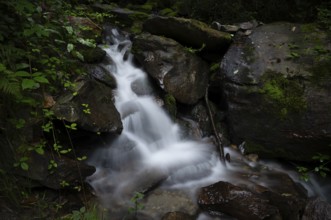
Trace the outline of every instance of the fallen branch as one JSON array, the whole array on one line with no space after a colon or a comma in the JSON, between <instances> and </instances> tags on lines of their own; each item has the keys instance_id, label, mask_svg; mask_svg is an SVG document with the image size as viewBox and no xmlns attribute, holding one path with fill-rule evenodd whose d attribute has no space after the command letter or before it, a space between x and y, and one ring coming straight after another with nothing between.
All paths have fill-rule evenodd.
<instances>
[{"instance_id":1,"label":"fallen branch","mask_svg":"<svg viewBox=\"0 0 331 220\"><path fill-rule=\"evenodd\" d=\"M208 93L209 86L207 86L205 94L205 101L208 111L209 116L213 130L217 143L217 145L216 147L220 157L221 162L224 164L225 164L225 160L224 147L218 134L214 121L212 114L211 109L209 104Z\"/></svg>"}]
</instances>

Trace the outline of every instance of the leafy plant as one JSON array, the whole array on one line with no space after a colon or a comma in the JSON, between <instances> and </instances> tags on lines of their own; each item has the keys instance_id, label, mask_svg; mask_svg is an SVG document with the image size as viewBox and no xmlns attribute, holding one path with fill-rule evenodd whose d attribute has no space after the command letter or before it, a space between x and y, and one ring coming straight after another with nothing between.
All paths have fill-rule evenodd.
<instances>
[{"instance_id":1,"label":"leafy plant","mask_svg":"<svg viewBox=\"0 0 331 220\"><path fill-rule=\"evenodd\" d=\"M100 216L97 211L97 207L95 206L90 207L92 208L86 208L85 206L83 207L82 207L78 210L71 211L73 212L72 213L60 219L65 220L102 220L104 219L103 216Z\"/></svg>"},{"instance_id":2,"label":"leafy plant","mask_svg":"<svg viewBox=\"0 0 331 220\"><path fill-rule=\"evenodd\" d=\"M143 209L144 207L141 202L141 201L144 197L144 194L143 194L139 192L135 192L135 193L131 199L130 200L131 204L132 202L132 206L128 208L129 213L134 213L135 217L137 217L137 215L138 211Z\"/></svg>"},{"instance_id":3,"label":"leafy plant","mask_svg":"<svg viewBox=\"0 0 331 220\"><path fill-rule=\"evenodd\" d=\"M330 172L331 171L329 167L328 169L328 165L331 163L331 159L329 155L326 155L318 153L311 158L318 163L317 164L317 165L312 168L308 168L303 166L297 166L297 170L300 174L300 178L305 181L309 181L309 175L311 172L319 174L322 177L326 177L328 172Z\"/></svg>"}]
</instances>

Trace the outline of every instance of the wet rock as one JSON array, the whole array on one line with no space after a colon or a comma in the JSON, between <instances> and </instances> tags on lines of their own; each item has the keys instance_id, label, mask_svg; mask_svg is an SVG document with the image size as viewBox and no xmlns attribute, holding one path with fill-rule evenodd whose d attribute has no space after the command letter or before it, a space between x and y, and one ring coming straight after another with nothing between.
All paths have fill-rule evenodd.
<instances>
[{"instance_id":1,"label":"wet rock","mask_svg":"<svg viewBox=\"0 0 331 220\"><path fill-rule=\"evenodd\" d=\"M217 79L223 78L223 82L219 84L219 90L224 89L228 108L227 120L229 124L233 142L237 144L246 142L245 153L255 153L262 157L283 158L293 160L309 160L318 152L327 155L331 154L328 146L331 141L331 116L326 106L330 106L331 86L329 79L331 60L325 58L325 54L330 53L331 49L331 43L326 34L313 25L301 25L286 23L274 23L255 28L253 33L248 36L238 36L224 57L221 64L221 71L216 73L220 75ZM316 52L316 48L324 48L322 52ZM217 83L213 83L214 90Z\"/></svg>"},{"instance_id":2,"label":"wet rock","mask_svg":"<svg viewBox=\"0 0 331 220\"><path fill-rule=\"evenodd\" d=\"M198 210L198 206L194 203L188 195L183 192L176 190L167 190L157 189L147 196L147 197L143 204L145 208L140 212L150 215L150 219L184 219L182 220L191 219L195 219L191 217L196 214Z\"/></svg>"},{"instance_id":3,"label":"wet rock","mask_svg":"<svg viewBox=\"0 0 331 220\"><path fill-rule=\"evenodd\" d=\"M109 72L105 67L98 65L89 65L88 67L87 65L88 72L90 75L98 81L103 83L113 89L115 89L117 86L116 80Z\"/></svg>"},{"instance_id":4,"label":"wet rock","mask_svg":"<svg viewBox=\"0 0 331 220\"><path fill-rule=\"evenodd\" d=\"M314 198L309 200L303 214L302 220L330 220L331 218L331 205L325 201L319 198Z\"/></svg>"},{"instance_id":5,"label":"wet rock","mask_svg":"<svg viewBox=\"0 0 331 220\"><path fill-rule=\"evenodd\" d=\"M20 169L17 169L16 172L20 175L25 177L43 186L53 189L57 190L62 189L70 189L74 190L75 187L82 187L85 183L85 178L91 175L95 172L95 168L77 160L69 158L64 155L60 156L56 153L52 153L45 151L46 152L42 155L35 153L31 153L27 162L29 165L28 171L24 171Z\"/></svg>"},{"instance_id":6,"label":"wet rock","mask_svg":"<svg viewBox=\"0 0 331 220\"><path fill-rule=\"evenodd\" d=\"M52 109L56 117L72 123L76 123L81 128L88 131L94 132L117 133L121 133L122 129L122 124L120 116L112 101L113 97L112 88L105 85L94 80L88 80L77 83L76 91L77 95L73 95L72 93L68 93L60 97Z\"/></svg>"},{"instance_id":7,"label":"wet rock","mask_svg":"<svg viewBox=\"0 0 331 220\"><path fill-rule=\"evenodd\" d=\"M215 22L212 22L211 26L212 28L220 31L224 31L225 32L234 34L235 33L238 31L239 31L240 27L236 25L223 25L218 22L214 21Z\"/></svg>"},{"instance_id":8,"label":"wet rock","mask_svg":"<svg viewBox=\"0 0 331 220\"><path fill-rule=\"evenodd\" d=\"M281 218L279 211L275 206L270 205L268 200L257 194L255 194L248 190L241 187L236 186L226 182L221 181L212 185L202 188L198 198L198 203L202 210L210 212L214 214L218 212L224 213L242 220L274 219L280 220Z\"/></svg>"},{"instance_id":9,"label":"wet rock","mask_svg":"<svg viewBox=\"0 0 331 220\"><path fill-rule=\"evenodd\" d=\"M84 58L84 62L87 63L100 63L106 56L106 52L102 49L100 47L97 47L93 48L87 48L82 50L81 52Z\"/></svg>"},{"instance_id":10,"label":"wet rock","mask_svg":"<svg viewBox=\"0 0 331 220\"><path fill-rule=\"evenodd\" d=\"M133 41L133 52L148 74L152 76L163 90L175 97L176 101L186 104L193 104L203 97L208 83L208 65L197 56L195 54L191 53L175 41L164 37L147 34L142 34L135 37Z\"/></svg>"},{"instance_id":11,"label":"wet rock","mask_svg":"<svg viewBox=\"0 0 331 220\"><path fill-rule=\"evenodd\" d=\"M231 42L231 35L228 33L217 31L211 28L206 24L197 20L189 19L174 17L168 17L154 16L146 21L143 26L143 30L151 33L152 34L168 37L173 39L186 46L192 47L198 49L205 45L203 49L209 51L225 51Z\"/></svg>"},{"instance_id":12,"label":"wet rock","mask_svg":"<svg viewBox=\"0 0 331 220\"><path fill-rule=\"evenodd\" d=\"M233 171L228 176L229 181L237 183L236 185L226 182L219 182L201 189L198 202L201 208L212 214L224 213L239 219L294 219L300 219L305 208L307 197L307 191L299 184L293 181L286 173L270 170L270 168L261 166L246 166L246 173ZM238 163L236 156L232 153L233 159L230 163L237 167ZM253 216L256 214L260 217ZM242 163L240 166L244 166Z\"/></svg>"},{"instance_id":13,"label":"wet rock","mask_svg":"<svg viewBox=\"0 0 331 220\"><path fill-rule=\"evenodd\" d=\"M193 220L196 219L191 216L187 214L180 212L170 212L168 213L162 217L162 220Z\"/></svg>"}]
</instances>

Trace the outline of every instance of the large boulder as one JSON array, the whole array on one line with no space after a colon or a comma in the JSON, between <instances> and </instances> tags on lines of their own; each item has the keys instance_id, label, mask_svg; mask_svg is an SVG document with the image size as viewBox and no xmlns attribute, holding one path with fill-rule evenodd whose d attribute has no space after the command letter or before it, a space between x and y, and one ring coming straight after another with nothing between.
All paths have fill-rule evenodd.
<instances>
[{"instance_id":1,"label":"large boulder","mask_svg":"<svg viewBox=\"0 0 331 220\"><path fill-rule=\"evenodd\" d=\"M310 199L306 207L303 215L302 220L331 220L331 204L328 203L320 198L312 198L314 199Z\"/></svg>"},{"instance_id":2,"label":"large boulder","mask_svg":"<svg viewBox=\"0 0 331 220\"><path fill-rule=\"evenodd\" d=\"M202 188L199 194L198 201L199 206L204 210L215 215L220 215L224 213L237 218L245 220L270 219L276 220L285 219L300 219L302 213L304 209L306 200L305 192L288 177L287 175L279 173L274 173L270 175L263 175L258 179L268 178L265 179L268 186L264 186L250 182L252 179L244 184L233 185L232 183L222 181ZM270 184L274 180L279 182Z\"/></svg>"},{"instance_id":3,"label":"large boulder","mask_svg":"<svg viewBox=\"0 0 331 220\"><path fill-rule=\"evenodd\" d=\"M91 175L95 172L95 168L84 163L76 159L72 159L64 155L60 155L56 153L52 153L46 150L42 155L33 152L29 154L29 158L27 162L29 166L27 171L18 168L15 172L22 176L27 178L40 186L44 186L53 189L57 190L62 189L74 189L78 187L81 187L86 184L85 182L85 178Z\"/></svg>"},{"instance_id":4,"label":"large boulder","mask_svg":"<svg viewBox=\"0 0 331 220\"><path fill-rule=\"evenodd\" d=\"M76 123L81 128L87 131L106 133L121 133L123 127L120 116L113 102L113 95L112 88L107 86L104 84L92 79L93 80L84 80L77 83L76 93L68 93L60 97L52 109L56 117L71 123Z\"/></svg>"},{"instance_id":5,"label":"large boulder","mask_svg":"<svg viewBox=\"0 0 331 220\"><path fill-rule=\"evenodd\" d=\"M203 210L216 214L218 212L225 213L237 218L240 220L242 219L246 220L269 219L281 219L280 214L277 208L269 204L268 205L268 200L260 196L256 195L250 191L238 186L233 185L229 183L221 181L215 184L202 188L198 199L198 203Z\"/></svg>"},{"instance_id":6,"label":"large boulder","mask_svg":"<svg viewBox=\"0 0 331 220\"><path fill-rule=\"evenodd\" d=\"M193 104L203 97L208 83L208 74L209 70L208 65L193 53L191 53L178 43L171 39L159 36L148 34L142 34L137 36L133 40L133 52L138 61L139 61L150 76L154 78L160 87L175 98L178 102L186 104Z\"/></svg>"},{"instance_id":7,"label":"large boulder","mask_svg":"<svg viewBox=\"0 0 331 220\"><path fill-rule=\"evenodd\" d=\"M165 36L166 37L171 38L186 46L192 47L197 49L203 47L204 44L204 50L213 51L223 51L230 45L232 36L228 33L223 32L210 28L207 24L193 19L189 19L176 17L168 17L154 16L144 22L143 26L143 30L151 33L157 35Z\"/></svg>"},{"instance_id":8,"label":"large boulder","mask_svg":"<svg viewBox=\"0 0 331 220\"><path fill-rule=\"evenodd\" d=\"M329 79L331 75L331 62L330 53L331 49L330 38L313 24L307 24L303 25L286 23L273 23L256 28L250 36L238 36L222 60L220 74L224 81L218 85L225 91L228 108L228 120L233 141L238 144L245 141L245 153L257 153L264 157L274 157L296 160L311 160L313 155L318 153L330 155L331 151L329 145L331 141L331 116L329 107L331 103L331 83Z\"/></svg>"}]
</instances>

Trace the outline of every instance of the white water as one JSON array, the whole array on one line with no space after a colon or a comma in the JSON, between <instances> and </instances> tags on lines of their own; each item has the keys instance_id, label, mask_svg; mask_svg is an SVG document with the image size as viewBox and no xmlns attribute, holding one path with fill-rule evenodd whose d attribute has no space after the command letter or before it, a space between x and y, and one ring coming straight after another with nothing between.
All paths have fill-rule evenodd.
<instances>
[{"instance_id":1,"label":"white water","mask_svg":"<svg viewBox=\"0 0 331 220\"><path fill-rule=\"evenodd\" d=\"M209 176L219 176L223 169L214 151L214 146L209 143L201 141L193 141L182 138L181 131L178 125L174 123L158 104L153 96L148 94L142 95L137 95L132 89L133 83L138 82L143 86L148 87L147 75L141 69L134 67L131 55L127 56L127 50L130 49L131 43L129 40L118 41L116 38L112 40L116 43L104 49L113 61L113 64L105 66L114 76L117 82L117 86L115 98L115 104L122 117L123 127L123 131L121 135L110 144L109 148L98 149L90 161L90 164L94 165L97 169L96 173L92 176L88 180L104 203L113 204L113 201L126 200L131 197L135 191L146 190L144 185L151 186L161 180L167 179L168 185L181 184L185 185L190 180L200 182L203 177L214 179ZM117 31L113 30L114 36L118 35Z\"/></svg>"},{"instance_id":2,"label":"white water","mask_svg":"<svg viewBox=\"0 0 331 220\"><path fill-rule=\"evenodd\" d=\"M127 39L118 40L118 32L113 29L114 44L105 49L113 63L105 66L116 79L117 83L115 98L115 105L121 115L124 128L122 134L109 144L109 147L98 149L88 162L98 170L88 180L94 189L97 195L103 202L104 206L114 209L125 206L135 192L145 191L162 181L163 187L179 189L184 189L194 195L197 188L211 184L224 179L229 182L247 184L257 183L263 185L267 184L250 178L242 179L242 175L245 171L243 164L252 169L256 166L269 166L265 164L250 163L246 160L236 151L226 148L226 153L230 153L232 158L240 158L240 164L231 162L226 169L219 161L214 145L206 141L194 141L183 138L179 126L173 122L159 105L154 96L146 92L142 95L136 94L132 88L138 83L142 91L149 91L147 76L141 69L135 67L132 61L132 57L128 52L131 46L131 41ZM284 172L274 164L270 166L277 170ZM316 194L311 191L311 195Z\"/></svg>"}]
</instances>

